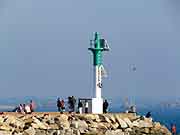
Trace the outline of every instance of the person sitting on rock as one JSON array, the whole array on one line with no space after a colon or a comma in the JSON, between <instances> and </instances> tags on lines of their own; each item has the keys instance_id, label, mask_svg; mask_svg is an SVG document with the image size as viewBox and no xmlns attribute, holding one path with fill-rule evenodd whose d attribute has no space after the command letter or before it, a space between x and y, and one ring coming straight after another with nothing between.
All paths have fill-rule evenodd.
<instances>
[{"instance_id":1,"label":"person sitting on rock","mask_svg":"<svg viewBox=\"0 0 180 135\"><path fill-rule=\"evenodd\" d=\"M19 106L19 111L17 111L24 114L25 113L23 107L23 105L21 103Z\"/></svg>"},{"instance_id":2,"label":"person sitting on rock","mask_svg":"<svg viewBox=\"0 0 180 135\"><path fill-rule=\"evenodd\" d=\"M149 112L146 114L146 118L151 118L151 112Z\"/></svg>"},{"instance_id":3,"label":"person sitting on rock","mask_svg":"<svg viewBox=\"0 0 180 135\"><path fill-rule=\"evenodd\" d=\"M133 106L130 106L128 113L136 113L136 107L132 105Z\"/></svg>"},{"instance_id":4,"label":"person sitting on rock","mask_svg":"<svg viewBox=\"0 0 180 135\"><path fill-rule=\"evenodd\" d=\"M103 113L107 113L109 104L106 99L103 103Z\"/></svg>"},{"instance_id":5,"label":"person sitting on rock","mask_svg":"<svg viewBox=\"0 0 180 135\"><path fill-rule=\"evenodd\" d=\"M35 112L34 111L36 107L35 102L34 103L31 99L30 101L30 105L29 105L31 112Z\"/></svg>"},{"instance_id":6,"label":"person sitting on rock","mask_svg":"<svg viewBox=\"0 0 180 135\"><path fill-rule=\"evenodd\" d=\"M25 108L25 113L27 114L31 114L31 109L29 105L26 105Z\"/></svg>"}]
</instances>

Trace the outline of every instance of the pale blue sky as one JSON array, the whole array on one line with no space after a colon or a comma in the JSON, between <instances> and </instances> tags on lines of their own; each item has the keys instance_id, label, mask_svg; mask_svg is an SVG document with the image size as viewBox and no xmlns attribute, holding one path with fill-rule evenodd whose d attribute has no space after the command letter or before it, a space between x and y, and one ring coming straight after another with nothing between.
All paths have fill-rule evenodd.
<instances>
[{"instance_id":1,"label":"pale blue sky","mask_svg":"<svg viewBox=\"0 0 180 135\"><path fill-rule=\"evenodd\" d=\"M0 90L1 92L0 97L25 96L64 96L73 95L83 97L92 96L92 76L92 55L87 49L89 44L89 40L93 38L93 32L98 31L107 39L111 48L110 52L105 53L104 58L104 65L108 72L109 76L104 82L103 95L110 98L128 96L135 98L145 97L152 98L167 98L180 97L180 19L179 0L97 0L90 0L88 1L82 0L5 0L0 0ZM134 73L131 69L134 64L138 69Z\"/></svg>"}]
</instances>

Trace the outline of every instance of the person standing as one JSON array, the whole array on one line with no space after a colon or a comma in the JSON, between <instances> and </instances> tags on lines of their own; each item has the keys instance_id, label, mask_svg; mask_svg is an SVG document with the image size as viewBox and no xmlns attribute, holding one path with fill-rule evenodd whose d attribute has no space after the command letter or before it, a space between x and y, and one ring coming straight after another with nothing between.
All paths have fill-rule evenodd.
<instances>
[{"instance_id":1,"label":"person standing","mask_svg":"<svg viewBox=\"0 0 180 135\"><path fill-rule=\"evenodd\" d=\"M75 112L76 100L74 96L70 97L72 98L72 112Z\"/></svg>"},{"instance_id":2,"label":"person standing","mask_svg":"<svg viewBox=\"0 0 180 135\"><path fill-rule=\"evenodd\" d=\"M85 113L88 113L88 107L89 105L87 100L85 100Z\"/></svg>"},{"instance_id":3,"label":"person standing","mask_svg":"<svg viewBox=\"0 0 180 135\"><path fill-rule=\"evenodd\" d=\"M60 110L62 114L65 110L65 105L64 100L61 100L60 103Z\"/></svg>"},{"instance_id":4,"label":"person standing","mask_svg":"<svg viewBox=\"0 0 180 135\"><path fill-rule=\"evenodd\" d=\"M57 106L59 113L61 110L61 102L59 97L57 100Z\"/></svg>"},{"instance_id":5,"label":"person standing","mask_svg":"<svg viewBox=\"0 0 180 135\"><path fill-rule=\"evenodd\" d=\"M69 113L72 113L73 104L72 101L72 97L70 95L68 98L68 109Z\"/></svg>"},{"instance_id":6,"label":"person standing","mask_svg":"<svg viewBox=\"0 0 180 135\"><path fill-rule=\"evenodd\" d=\"M79 100L78 107L78 111L81 115L82 113L82 109L83 105L81 101L82 100Z\"/></svg>"},{"instance_id":7,"label":"person standing","mask_svg":"<svg viewBox=\"0 0 180 135\"><path fill-rule=\"evenodd\" d=\"M103 103L103 113L107 113L108 112L108 108L109 104L106 99Z\"/></svg>"}]
</instances>

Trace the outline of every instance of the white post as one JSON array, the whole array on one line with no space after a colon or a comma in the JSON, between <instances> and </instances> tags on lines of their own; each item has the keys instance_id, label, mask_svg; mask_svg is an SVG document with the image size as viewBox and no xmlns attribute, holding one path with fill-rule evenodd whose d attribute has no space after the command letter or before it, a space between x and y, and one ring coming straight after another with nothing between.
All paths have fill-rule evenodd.
<instances>
[{"instance_id":1,"label":"white post","mask_svg":"<svg viewBox=\"0 0 180 135\"><path fill-rule=\"evenodd\" d=\"M94 83L95 87L95 98L101 98L101 95L102 83L101 70L99 66L97 64L95 67L95 74L94 72L95 76L95 85Z\"/></svg>"},{"instance_id":2,"label":"white post","mask_svg":"<svg viewBox=\"0 0 180 135\"><path fill-rule=\"evenodd\" d=\"M102 83L101 70L99 65L95 65L97 66L94 66L94 76L95 78L94 81L95 79L94 84L95 98L92 98L92 113L99 114L103 113L103 100L101 96Z\"/></svg>"}]
</instances>

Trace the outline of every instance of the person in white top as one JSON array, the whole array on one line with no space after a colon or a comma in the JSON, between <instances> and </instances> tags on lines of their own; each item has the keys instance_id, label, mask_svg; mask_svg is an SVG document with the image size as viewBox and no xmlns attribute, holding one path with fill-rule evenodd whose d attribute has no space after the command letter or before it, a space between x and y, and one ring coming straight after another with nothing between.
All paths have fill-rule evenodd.
<instances>
[{"instance_id":1,"label":"person in white top","mask_svg":"<svg viewBox=\"0 0 180 135\"><path fill-rule=\"evenodd\" d=\"M31 110L29 105L27 105L26 104L25 109L26 114L31 114Z\"/></svg>"},{"instance_id":2,"label":"person in white top","mask_svg":"<svg viewBox=\"0 0 180 135\"><path fill-rule=\"evenodd\" d=\"M88 113L88 102L89 101L85 100L85 113Z\"/></svg>"}]
</instances>

